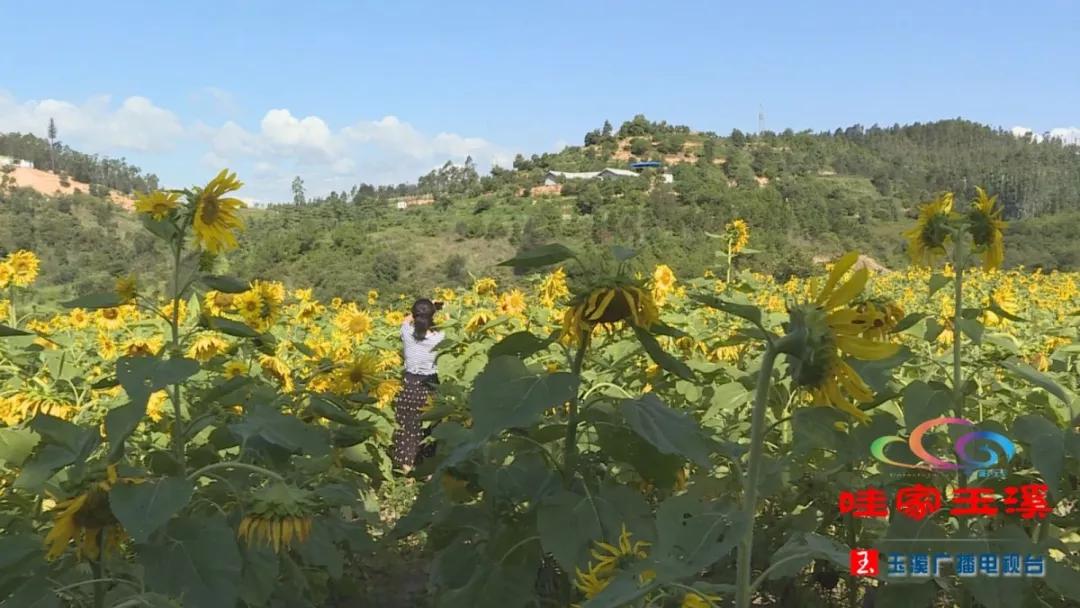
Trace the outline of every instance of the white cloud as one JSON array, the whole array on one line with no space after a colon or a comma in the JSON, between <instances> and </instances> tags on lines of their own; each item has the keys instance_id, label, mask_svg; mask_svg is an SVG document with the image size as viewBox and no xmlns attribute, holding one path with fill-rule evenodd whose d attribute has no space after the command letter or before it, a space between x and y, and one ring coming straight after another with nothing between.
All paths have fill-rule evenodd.
<instances>
[{"instance_id":1,"label":"white cloud","mask_svg":"<svg viewBox=\"0 0 1080 608\"><path fill-rule=\"evenodd\" d=\"M1065 143L1068 144L1080 145L1080 128L1076 127L1062 127L1049 130L1049 136L1053 138L1060 139Z\"/></svg>"},{"instance_id":2,"label":"white cloud","mask_svg":"<svg viewBox=\"0 0 1080 608\"><path fill-rule=\"evenodd\" d=\"M1041 134L1034 132L1032 128L1021 126L1014 126L1009 130L1013 135L1019 137L1025 137L1030 135L1034 141L1039 142L1043 141L1047 138L1061 140L1064 144L1080 145L1080 128L1076 127L1063 127L1053 128Z\"/></svg>"},{"instance_id":3,"label":"white cloud","mask_svg":"<svg viewBox=\"0 0 1080 608\"><path fill-rule=\"evenodd\" d=\"M80 151L119 156L132 150L135 162L149 172L158 173L167 185L198 182L206 172L228 167L238 172L245 183L245 195L268 201L290 199L289 186L295 175L303 177L312 197L334 190L340 191L362 182L381 184L409 182L447 161L461 163L471 156L481 173L494 165L511 166L514 153L481 137L450 132L426 133L392 114L375 120L361 120L336 128L318 115L298 116L286 108L269 109L254 126L235 119L208 124L206 116L183 125L176 114L139 95L117 101L106 95L93 97L81 103L52 99L24 101L0 91L0 132L19 131L45 136L50 116L55 119L61 141ZM219 111L236 105L227 91L206 87L188 97L197 106L217 103Z\"/></svg>"},{"instance_id":4,"label":"white cloud","mask_svg":"<svg viewBox=\"0 0 1080 608\"><path fill-rule=\"evenodd\" d=\"M105 95L92 97L82 104L53 99L33 100L21 103L0 90L0 132L11 131L29 132L45 137L50 117L55 120L60 140L84 151L97 152L116 150L133 150L143 152L156 152L171 149L184 134L184 129L176 115L141 96L128 97L118 105L114 105L110 96Z\"/></svg>"},{"instance_id":5,"label":"white cloud","mask_svg":"<svg viewBox=\"0 0 1080 608\"><path fill-rule=\"evenodd\" d=\"M321 118L312 115L299 120L286 109L274 109L267 112L261 122L261 133L266 143L273 147L276 153L283 156L294 155L305 157L311 155L329 160L337 155L338 148L328 126Z\"/></svg>"}]
</instances>

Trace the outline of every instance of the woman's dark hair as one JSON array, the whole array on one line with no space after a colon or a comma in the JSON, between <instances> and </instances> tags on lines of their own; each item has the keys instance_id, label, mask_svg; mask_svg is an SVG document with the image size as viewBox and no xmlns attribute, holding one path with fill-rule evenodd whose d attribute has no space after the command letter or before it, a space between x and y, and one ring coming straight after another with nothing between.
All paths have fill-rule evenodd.
<instances>
[{"instance_id":1,"label":"woman's dark hair","mask_svg":"<svg viewBox=\"0 0 1080 608\"><path fill-rule=\"evenodd\" d=\"M412 321L414 332L414 339L421 340L425 339L427 332L434 328L434 322L433 317L436 310L436 306L430 299L424 298L420 298L415 301L411 309Z\"/></svg>"}]
</instances>

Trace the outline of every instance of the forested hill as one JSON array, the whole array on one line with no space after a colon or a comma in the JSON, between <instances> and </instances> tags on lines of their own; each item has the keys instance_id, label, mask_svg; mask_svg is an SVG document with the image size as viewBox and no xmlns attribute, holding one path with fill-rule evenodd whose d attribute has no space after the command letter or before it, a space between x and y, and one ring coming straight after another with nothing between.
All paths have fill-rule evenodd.
<instances>
[{"instance_id":1,"label":"forested hill","mask_svg":"<svg viewBox=\"0 0 1080 608\"><path fill-rule=\"evenodd\" d=\"M741 217L750 224L753 253L738 264L780 276L814 272L814 258L858 248L892 269L906 264L901 232L910 225L918 204L945 190L955 191L959 205L971 199L978 184L1004 201L1010 222L1006 235L1006 266L1080 269L1080 148L1055 141L1038 142L960 119L885 128L855 126L826 133L796 132L719 135L637 117L615 128L608 123L586 134L582 145L543 155L517 156L511 168L496 168L481 177L473 164L447 164L409 184L379 187L364 184L314 200L306 199L299 180L294 202L246 212L247 228L240 247L223 262L241 276L279 278L294 286L314 285L320 297L354 297L372 288L391 293L411 293L468 282L471 276L503 272L503 281L515 279L493 265L525 247L556 240L586 251L618 243L639 249L646 264L663 260L683 277L718 268L717 244L704 234L721 232L727 221ZM125 251L137 257L111 256L110 272L81 277L80 291L125 268L140 271L156 256L139 240L131 241L125 212L83 204L83 198L48 198L25 191L0 192L0 225L12 240L0 240L0 252L15 245L42 252L44 281L68 286L70 264ZM662 169L646 169L641 176L608 180L558 180L558 184L543 186L548 171L596 171L648 160L660 162ZM157 180L132 167L71 152L56 157L84 160L93 172L108 163L136 189ZM36 146L33 140L0 136L0 155L13 140Z\"/></svg>"},{"instance_id":2,"label":"forested hill","mask_svg":"<svg viewBox=\"0 0 1080 608\"><path fill-rule=\"evenodd\" d=\"M826 133L708 134L638 116L615 129L610 123L586 134L583 145L528 158L518 155L511 168L497 168L481 177L470 163L445 166L420 178L416 184L377 188L366 184L310 202L278 206L257 214L234 261L246 273L312 281L326 294L354 293L367 288L418 290L467 279L469 273L490 273L492 264L515 250L552 239L585 248L621 243L639 248L647 261L665 260L686 277L716 266L715 245L704 232L719 232L729 219L746 218L753 233L750 246L761 251L741 263L780 276L813 271L813 259L858 247L891 268L906 264L901 231L909 226L918 204L947 189L965 204L979 184L1004 201L1009 219L1007 264L1068 269L1080 267L1080 245L1072 235L1080 233L1080 148L1055 141L1038 142L961 119L884 128L855 126ZM643 177L612 180L565 180L556 187L542 185L548 170L579 172L628 167L633 161L659 161L665 169L644 171ZM402 196L427 197L435 203L397 210ZM674 183L664 183L660 171L670 171Z\"/></svg>"}]
</instances>

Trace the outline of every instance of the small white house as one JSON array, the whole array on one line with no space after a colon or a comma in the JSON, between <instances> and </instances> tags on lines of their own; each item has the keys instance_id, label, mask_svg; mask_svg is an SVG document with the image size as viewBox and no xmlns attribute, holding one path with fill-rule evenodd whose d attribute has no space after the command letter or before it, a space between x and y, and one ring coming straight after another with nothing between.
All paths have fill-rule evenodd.
<instances>
[{"instance_id":1,"label":"small white house","mask_svg":"<svg viewBox=\"0 0 1080 608\"><path fill-rule=\"evenodd\" d=\"M673 174L669 173L663 173L662 176L663 183L670 184L674 182L674 178Z\"/></svg>"}]
</instances>

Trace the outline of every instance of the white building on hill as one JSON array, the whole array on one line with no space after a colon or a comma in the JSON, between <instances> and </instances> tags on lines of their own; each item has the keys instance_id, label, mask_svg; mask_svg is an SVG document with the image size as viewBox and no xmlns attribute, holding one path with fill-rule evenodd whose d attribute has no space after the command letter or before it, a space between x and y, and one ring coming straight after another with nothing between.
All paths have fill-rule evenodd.
<instances>
[{"instance_id":1,"label":"white building on hill","mask_svg":"<svg viewBox=\"0 0 1080 608\"><path fill-rule=\"evenodd\" d=\"M35 168L31 161L16 159L12 157L0 155L0 167L11 165L20 168Z\"/></svg>"},{"instance_id":2,"label":"white building on hill","mask_svg":"<svg viewBox=\"0 0 1080 608\"><path fill-rule=\"evenodd\" d=\"M630 177L638 177L639 174L630 170L610 168L606 168L600 171L590 172L577 172L549 171L545 174L544 185L548 186L552 186L558 183L560 179L565 180L571 180L582 179L586 180L597 179L616 179Z\"/></svg>"}]
</instances>

